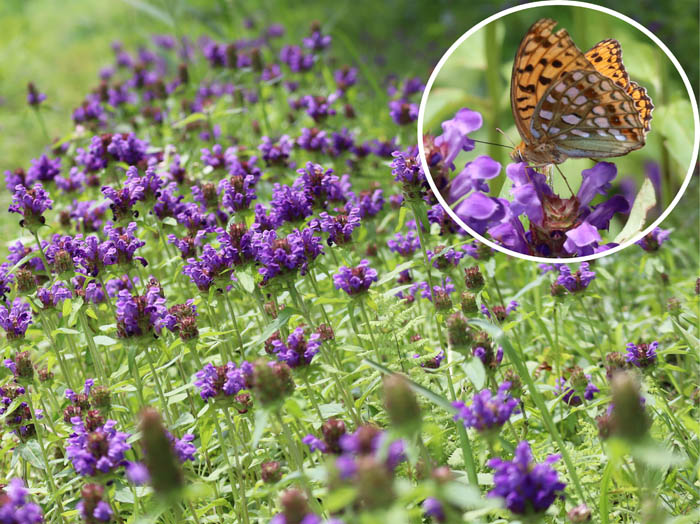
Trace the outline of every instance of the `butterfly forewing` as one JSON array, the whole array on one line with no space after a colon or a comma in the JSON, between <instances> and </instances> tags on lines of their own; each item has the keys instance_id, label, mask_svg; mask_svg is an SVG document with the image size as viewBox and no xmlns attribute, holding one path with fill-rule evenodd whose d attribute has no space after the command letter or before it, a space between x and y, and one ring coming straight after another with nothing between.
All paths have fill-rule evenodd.
<instances>
[{"instance_id":1,"label":"butterfly forewing","mask_svg":"<svg viewBox=\"0 0 700 524\"><path fill-rule=\"evenodd\" d=\"M534 24L523 39L515 57L511 81L511 102L515 123L524 142L516 150L516 156L538 164L559 163L570 157L588 157L603 158L623 155L644 145L646 134L649 130L653 105L644 88L631 80L623 65L621 47L617 39L602 40L584 55L576 46L563 28L553 33L556 22L550 19L542 19Z\"/></svg>"},{"instance_id":2,"label":"butterfly forewing","mask_svg":"<svg viewBox=\"0 0 700 524\"><path fill-rule=\"evenodd\" d=\"M587 68L591 67L581 51L575 45L566 30L561 29L555 33L551 32L557 22L550 19L541 19L532 26L520 44L513 66L511 82L511 105L517 128L526 142L532 141L530 134L530 121L538 102L550 86L564 73L571 70Z\"/></svg>"},{"instance_id":3,"label":"butterfly forewing","mask_svg":"<svg viewBox=\"0 0 700 524\"><path fill-rule=\"evenodd\" d=\"M643 122L633 100L623 87L597 71L589 70L569 71L550 87L537 105L532 121L531 132L539 141L551 141L556 145L558 150L570 157L595 157L599 158L619 156L643 146L645 134Z\"/></svg>"}]
</instances>

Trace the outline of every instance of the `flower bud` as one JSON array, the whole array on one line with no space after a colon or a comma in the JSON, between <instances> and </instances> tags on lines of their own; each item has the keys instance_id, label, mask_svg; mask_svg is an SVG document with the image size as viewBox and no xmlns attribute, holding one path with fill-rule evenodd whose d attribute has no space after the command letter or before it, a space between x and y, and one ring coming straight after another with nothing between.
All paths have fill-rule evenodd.
<instances>
[{"instance_id":1,"label":"flower bud","mask_svg":"<svg viewBox=\"0 0 700 524\"><path fill-rule=\"evenodd\" d=\"M29 294L35 291L37 286L35 274L31 270L24 268L18 268L15 274L17 285L17 289L20 294Z\"/></svg>"},{"instance_id":2,"label":"flower bud","mask_svg":"<svg viewBox=\"0 0 700 524\"><path fill-rule=\"evenodd\" d=\"M341 437L346 434L346 427L343 420L334 418L330 418L323 423L321 430L324 440L329 452L337 454L341 454L340 441Z\"/></svg>"},{"instance_id":3,"label":"flower bud","mask_svg":"<svg viewBox=\"0 0 700 524\"><path fill-rule=\"evenodd\" d=\"M608 380L611 380L612 378L617 372L622 371L628 367L624 356L619 352L611 352L606 355L606 375Z\"/></svg>"},{"instance_id":4,"label":"flower bud","mask_svg":"<svg viewBox=\"0 0 700 524\"><path fill-rule=\"evenodd\" d=\"M640 394L640 385L636 376L629 372L619 372L614 375L611 383L612 394L614 425L616 434L630 440L640 440L645 436L651 424L649 417L644 407L644 401Z\"/></svg>"},{"instance_id":5,"label":"flower bud","mask_svg":"<svg viewBox=\"0 0 700 524\"><path fill-rule=\"evenodd\" d=\"M321 341L326 341L335 339L333 328L328 324L323 323L318 326L316 332L319 336Z\"/></svg>"},{"instance_id":6,"label":"flower bud","mask_svg":"<svg viewBox=\"0 0 700 524\"><path fill-rule=\"evenodd\" d=\"M261 464L261 477L264 482L269 484L278 482L282 477L280 463L276 461L269 462L265 462Z\"/></svg>"},{"instance_id":7,"label":"flower bud","mask_svg":"<svg viewBox=\"0 0 700 524\"><path fill-rule=\"evenodd\" d=\"M189 83L189 74L188 69L186 64L182 63L178 65L178 79L181 84L186 85Z\"/></svg>"},{"instance_id":8,"label":"flower bud","mask_svg":"<svg viewBox=\"0 0 700 524\"><path fill-rule=\"evenodd\" d=\"M111 393L109 389L105 386L100 385L93 388L90 393L90 398L93 406L102 411L108 411L111 407Z\"/></svg>"},{"instance_id":9,"label":"flower bud","mask_svg":"<svg viewBox=\"0 0 700 524\"><path fill-rule=\"evenodd\" d=\"M260 359L254 362L253 377L253 389L256 397L262 406L266 406L278 403L284 400L284 398L293 392L295 388L291 370L287 364L283 362L270 362Z\"/></svg>"},{"instance_id":10,"label":"flower bud","mask_svg":"<svg viewBox=\"0 0 700 524\"><path fill-rule=\"evenodd\" d=\"M466 317L461 313L457 312L449 316L447 320L447 337L450 348L461 353L467 352L473 341L473 332L467 321Z\"/></svg>"},{"instance_id":11,"label":"flower bud","mask_svg":"<svg viewBox=\"0 0 700 524\"><path fill-rule=\"evenodd\" d=\"M392 425L407 434L413 434L420 429L421 421L421 414L419 405L416 396L405 377L399 374L392 374L384 377L384 383L385 407L389 415Z\"/></svg>"},{"instance_id":12,"label":"flower bud","mask_svg":"<svg viewBox=\"0 0 700 524\"><path fill-rule=\"evenodd\" d=\"M468 316L473 316L477 314L479 310L476 299L476 295L470 292L466 291L461 294L461 309L464 314Z\"/></svg>"},{"instance_id":13,"label":"flower bud","mask_svg":"<svg viewBox=\"0 0 700 524\"><path fill-rule=\"evenodd\" d=\"M591 510L584 504L580 504L570 510L567 514L567 516L570 522L575 524L589 522L591 519Z\"/></svg>"},{"instance_id":14,"label":"flower bud","mask_svg":"<svg viewBox=\"0 0 700 524\"><path fill-rule=\"evenodd\" d=\"M473 266L465 269L465 286L469 289L475 292L480 291L484 287L485 281L483 275L482 275L478 266Z\"/></svg>"},{"instance_id":15,"label":"flower bud","mask_svg":"<svg viewBox=\"0 0 700 524\"><path fill-rule=\"evenodd\" d=\"M280 497L280 503L284 517L285 524L300 524L310 512L310 510L306 496L298 489L293 488L284 491Z\"/></svg>"},{"instance_id":16,"label":"flower bud","mask_svg":"<svg viewBox=\"0 0 700 524\"><path fill-rule=\"evenodd\" d=\"M434 299L434 305L436 310L441 311L449 310L452 306L452 302L448 292L443 289L438 289L433 291Z\"/></svg>"},{"instance_id":17,"label":"flower bud","mask_svg":"<svg viewBox=\"0 0 700 524\"><path fill-rule=\"evenodd\" d=\"M393 481L390 473L387 469L384 464L379 463L373 456L365 456L357 459L357 481L358 497L364 507L371 509L381 508L389 506L394 501Z\"/></svg>"},{"instance_id":18,"label":"flower bud","mask_svg":"<svg viewBox=\"0 0 700 524\"><path fill-rule=\"evenodd\" d=\"M515 398L521 398L523 392L523 388L522 381L520 377L513 368L507 368L504 374L504 381L509 382L511 385L509 391L509 395Z\"/></svg>"},{"instance_id":19,"label":"flower bud","mask_svg":"<svg viewBox=\"0 0 700 524\"><path fill-rule=\"evenodd\" d=\"M551 296L556 299L560 299L565 297L568 293L567 289L562 285L554 281L551 286L550 291Z\"/></svg>"},{"instance_id":20,"label":"flower bud","mask_svg":"<svg viewBox=\"0 0 700 524\"><path fill-rule=\"evenodd\" d=\"M675 316L679 315L681 311L681 302L678 298L674 297L670 297L667 301L667 308L670 313Z\"/></svg>"}]
</instances>

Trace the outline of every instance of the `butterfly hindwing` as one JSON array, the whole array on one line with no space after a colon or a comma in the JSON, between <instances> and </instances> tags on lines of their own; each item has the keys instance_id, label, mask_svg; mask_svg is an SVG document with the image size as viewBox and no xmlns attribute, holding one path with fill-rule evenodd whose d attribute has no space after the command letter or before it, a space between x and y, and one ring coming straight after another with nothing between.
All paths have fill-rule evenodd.
<instances>
[{"instance_id":1,"label":"butterfly hindwing","mask_svg":"<svg viewBox=\"0 0 700 524\"><path fill-rule=\"evenodd\" d=\"M552 141L558 150L570 157L594 157L599 158L619 156L643 146L645 139L645 126L633 99L621 86L608 77L594 70L583 70L569 71L547 90L544 97L537 105L531 124L531 133L540 141Z\"/></svg>"},{"instance_id":2,"label":"butterfly hindwing","mask_svg":"<svg viewBox=\"0 0 700 524\"><path fill-rule=\"evenodd\" d=\"M530 120L538 103L548 88L565 72L577 69L585 69L591 67L583 54L576 46L565 29L561 29L555 33L551 32L557 23L550 19L543 19L536 22L529 30L520 45L513 66L511 81L511 105L517 128L525 141L532 141L530 134Z\"/></svg>"}]
</instances>

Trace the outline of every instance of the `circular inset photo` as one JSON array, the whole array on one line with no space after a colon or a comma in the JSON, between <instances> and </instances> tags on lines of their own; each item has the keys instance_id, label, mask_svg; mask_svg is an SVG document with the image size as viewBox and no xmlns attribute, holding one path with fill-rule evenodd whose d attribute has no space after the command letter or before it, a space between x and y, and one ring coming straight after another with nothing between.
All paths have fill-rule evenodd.
<instances>
[{"instance_id":1,"label":"circular inset photo","mask_svg":"<svg viewBox=\"0 0 700 524\"><path fill-rule=\"evenodd\" d=\"M434 194L451 217L468 233L492 247L512 255L542 262L565 258L566 262L591 260L618 251L633 243L662 243L668 233L657 227L681 197L694 171L698 147L698 109L687 76L674 56L652 33L629 18L599 6L570 2L542 3L505 10L470 29L445 53L430 77L421 102L418 123L420 157Z\"/></svg>"}]
</instances>

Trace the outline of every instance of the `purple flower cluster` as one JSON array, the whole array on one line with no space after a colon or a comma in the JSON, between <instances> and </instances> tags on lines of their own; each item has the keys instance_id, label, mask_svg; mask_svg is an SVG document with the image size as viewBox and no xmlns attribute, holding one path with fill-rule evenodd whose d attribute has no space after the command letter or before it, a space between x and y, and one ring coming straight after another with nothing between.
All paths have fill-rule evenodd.
<instances>
[{"instance_id":1,"label":"purple flower cluster","mask_svg":"<svg viewBox=\"0 0 700 524\"><path fill-rule=\"evenodd\" d=\"M239 391L247 388L247 377L252 376L252 367L250 363L244 361L239 368L233 362L229 362L225 365L217 367L210 363L206 364L203 368L196 373L196 379L194 384L200 391L200 395L203 400L224 398L224 397L237 395Z\"/></svg>"},{"instance_id":2,"label":"purple flower cluster","mask_svg":"<svg viewBox=\"0 0 700 524\"><path fill-rule=\"evenodd\" d=\"M373 282L378 281L378 276L377 271L371 268L368 260L363 260L355 267L342 266L339 270L333 277L335 288L343 291L352 296L360 294L367 291Z\"/></svg>"},{"instance_id":3,"label":"purple flower cluster","mask_svg":"<svg viewBox=\"0 0 700 524\"><path fill-rule=\"evenodd\" d=\"M321 342L319 333L313 333L306 339L303 327L298 327L288 335L286 343L278 339L272 341L272 350L280 361L285 362L290 368L294 368L309 365L314 357L319 351Z\"/></svg>"},{"instance_id":4,"label":"purple flower cluster","mask_svg":"<svg viewBox=\"0 0 700 524\"><path fill-rule=\"evenodd\" d=\"M155 286L149 286L145 295L134 296L129 290L123 289L117 294L116 307L117 333L119 337L124 338L144 336L150 333L158 334L166 324L168 312L165 303L165 299L161 295L161 290Z\"/></svg>"},{"instance_id":5,"label":"purple flower cluster","mask_svg":"<svg viewBox=\"0 0 700 524\"><path fill-rule=\"evenodd\" d=\"M506 507L512 512L519 515L525 515L544 512L558 498L563 498L563 491L566 485L559 480L558 472L550 466L559 459L560 455L551 455L542 463L535 463L528 441L522 441L517 445L513 461L506 461L500 458L489 459L488 465L495 470L494 477L494 488L489 492L488 497L499 497L504 499Z\"/></svg>"},{"instance_id":6,"label":"purple flower cluster","mask_svg":"<svg viewBox=\"0 0 700 524\"><path fill-rule=\"evenodd\" d=\"M92 476L102 473L108 473L126 464L125 454L131 447L127 440L131 435L116 430L116 420L107 420L104 425L89 431L80 417L74 417L71 421L73 425L73 432L69 438L66 448L66 455L79 475Z\"/></svg>"},{"instance_id":7,"label":"purple flower cluster","mask_svg":"<svg viewBox=\"0 0 700 524\"><path fill-rule=\"evenodd\" d=\"M19 478L12 478L5 488L0 489L0 521L4 524L35 524L43 522L43 514L41 508L28 500L28 491L25 487L24 482Z\"/></svg>"},{"instance_id":8,"label":"purple flower cluster","mask_svg":"<svg viewBox=\"0 0 700 524\"><path fill-rule=\"evenodd\" d=\"M459 401L452 402L452 406L459 412L454 416L455 420L462 420L465 427L472 427L481 432L489 432L500 429L508 420L517 407L518 401L507 394L511 386L511 382L504 382L499 387L495 396L491 391L486 389L474 395L470 407Z\"/></svg>"},{"instance_id":9,"label":"purple flower cluster","mask_svg":"<svg viewBox=\"0 0 700 524\"><path fill-rule=\"evenodd\" d=\"M29 304L17 297L13 301L10 307L0 304L0 326L5 330L8 340L12 340L23 339L29 325L33 323L32 313Z\"/></svg>"},{"instance_id":10,"label":"purple flower cluster","mask_svg":"<svg viewBox=\"0 0 700 524\"><path fill-rule=\"evenodd\" d=\"M595 272L590 270L589 262L582 262L576 272L572 272L568 265L562 264L559 268L559 275L554 284L564 288L571 293L578 293L585 290L596 276Z\"/></svg>"},{"instance_id":11,"label":"purple flower cluster","mask_svg":"<svg viewBox=\"0 0 700 524\"><path fill-rule=\"evenodd\" d=\"M639 368L645 368L653 366L656 362L657 358L658 341L655 341L650 343L628 343L626 347L626 361L631 364Z\"/></svg>"}]
</instances>

